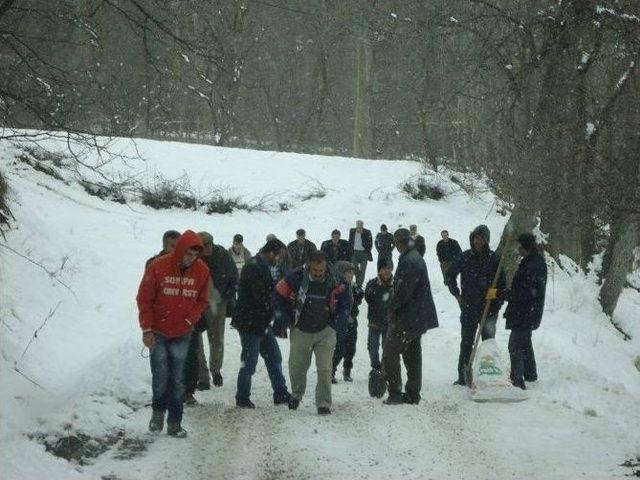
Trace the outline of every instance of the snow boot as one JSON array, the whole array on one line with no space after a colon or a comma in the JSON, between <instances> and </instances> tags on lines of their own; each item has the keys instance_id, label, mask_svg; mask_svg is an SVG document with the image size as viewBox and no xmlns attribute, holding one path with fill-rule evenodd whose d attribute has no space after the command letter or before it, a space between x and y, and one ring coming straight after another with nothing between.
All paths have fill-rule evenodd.
<instances>
[{"instance_id":1,"label":"snow boot","mask_svg":"<svg viewBox=\"0 0 640 480\"><path fill-rule=\"evenodd\" d=\"M291 396L288 392L285 397L285 395L277 395L275 393L273 397L274 405L278 405L289 404L291 397Z\"/></svg>"},{"instance_id":2,"label":"snow boot","mask_svg":"<svg viewBox=\"0 0 640 480\"><path fill-rule=\"evenodd\" d=\"M221 374L219 373L217 373L213 375L213 385L217 387L222 387L223 385L223 378Z\"/></svg>"},{"instance_id":3,"label":"snow boot","mask_svg":"<svg viewBox=\"0 0 640 480\"><path fill-rule=\"evenodd\" d=\"M194 394L189 393L185 393L183 401L186 406L195 406L198 402L193 395Z\"/></svg>"},{"instance_id":4,"label":"snow boot","mask_svg":"<svg viewBox=\"0 0 640 480\"><path fill-rule=\"evenodd\" d=\"M209 382L199 381L196 386L197 390L201 391L206 390L210 390L211 387Z\"/></svg>"},{"instance_id":5,"label":"snow boot","mask_svg":"<svg viewBox=\"0 0 640 480\"><path fill-rule=\"evenodd\" d=\"M387 387L387 383L386 379L384 375L380 369L372 369L370 372L368 385L369 395L374 398L382 398L386 392Z\"/></svg>"},{"instance_id":6,"label":"snow boot","mask_svg":"<svg viewBox=\"0 0 640 480\"><path fill-rule=\"evenodd\" d=\"M353 378L351 377L350 370L344 370L343 373L343 380L346 382L353 382Z\"/></svg>"},{"instance_id":7,"label":"snow boot","mask_svg":"<svg viewBox=\"0 0 640 480\"><path fill-rule=\"evenodd\" d=\"M331 414L331 411L329 407L319 407L317 410L319 415L327 415Z\"/></svg>"},{"instance_id":8,"label":"snow boot","mask_svg":"<svg viewBox=\"0 0 640 480\"><path fill-rule=\"evenodd\" d=\"M289 410L297 410L299 406L300 402L301 401L297 399L292 396L291 395L290 401L289 399L288 406Z\"/></svg>"},{"instance_id":9,"label":"snow boot","mask_svg":"<svg viewBox=\"0 0 640 480\"><path fill-rule=\"evenodd\" d=\"M337 384L338 382L335 376L335 374L333 374L331 379L331 383L333 384Z\"/></svg>"},{"instance_id":10,"label":"snow boot","mask_svg":"<svg viewBox=\"0 0 640 480\"><path fill-rule=\"evenodd\" d=\"M167 434L175 438L186 438L187 434L187 432L183 429L179 423L168 423L167 428Z\"/></svg>"},{"instance_id":11,"label":"snow boot","mask_svg":"<svg viewBox=\"0 0 640 480\"><path fill-rule=\"evenodd\" d=\"M159 432L163 430L164 426L164 418L165 412L158 410L154 410L149 424L149 431L154 432Z\"/></svg>"},{"instance_id":12,"label":"snow boot","mask_svg":"<svg viewBox=\"0 0 640 480\"><path fill-rule=\"evenodd\" d=\"M253 409L256 407L250 399L236 399L236 405L238 408Z\"/></svg>"},{"instance_id":13,"label":"snow boot","mask_svg":"<svg viewBox=\"0 0 640 480\"><path fill-rule=\"evenodd\" d=\"M387 399L386 398L383 402L384 405L401 405L405 403L402 394L390 394Z\"/></svg>"}]
</instances>

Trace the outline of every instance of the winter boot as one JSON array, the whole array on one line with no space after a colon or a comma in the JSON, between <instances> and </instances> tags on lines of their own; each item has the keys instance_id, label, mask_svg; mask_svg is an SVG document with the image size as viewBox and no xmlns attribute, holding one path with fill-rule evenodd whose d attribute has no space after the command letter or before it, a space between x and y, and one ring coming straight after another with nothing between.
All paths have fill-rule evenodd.
<instances>
[{"instance_id":1,"label":"winter boot","mask_svg":"<svg viewBox=\"0 0 640 480\"><path fill-rule=\"evenodd\" d=\"M210 390L211 387L209 382L201 381L200 380L197 384L197 390L201 391L206 390Z\"/></svg>"},{"instance_id":2,"label":"winter boot","mask_svg":"<svg viewBox=\"0 0 640 480\"><path fill-rule=\"evenodd\" d=\"M319 407L317 410L319 415L327 415L331 414L331 411L329 407Z\"/></svg>"},{"instance_id":3,"label":"winter boot","mask_svg":"<svg viewBox=\"0 0 640 480\"><path fill-rule=\"evenodd\" d=\"M464 379L459 379L455 381L454 381L452 385L455 386L466 386L466 383Z\"/></svg>"},{"instance_id":4,"label":"winter boot","mask_svg":"<svg viewBox=\"0 0 640 480\"><path fill-rule=\"evenodd\" d=\"M405 393L402 394L403 403L407 404L418 405L420 401L420 396L412 396L405 392Z\"/></svg>"},{"instance_id":5,"label":"winter boot","mask_svg":"<svg viewBox=\"0 0 640 480\"><path fill-rule=\"evenodd\" d=\"M300 402L301 401L297 399L292 396L291 395L290 401L289 399L288 406L289 410L297 410L299 406Z\"/></svg>"},{"instance_id":6,"label":"winter boot","mask_svg":"<svg viewBox=\"0 0 640 480\"><path fill-rule=\"evenodd\" d=\"M402 394L390 394L383 402L384 405L400 405L404 404L404 400Z\"/></svg>"},{"instance_id":7,"label":"winter boot","mask_svg":"<svg viewBox=\"0 0 640 480\"><path fill-rule=\"evenodd\" d=\"M338 382L335 376L335 374L333 374L331 379L331 383L333 384L337 384Z\"/></svg>"},{"instance_id":8,"label":"winter boot","mask_svg":"<svg viewBox=\"0 0 640 480\"><path fill-rule=\"evenodd\" d=\"M387 383L386 379L384 375L380 369L371 369L369 376L368 388L370 396L376 398L382 398L386 391L387 387Z\"/></svg>"},{"instance_id":9,"label":"winter boot","mask_svg":"<svg viewBox=\"0 0 640 480\"><path fill-rule=\"evenodd\" d=\"M236 405L238 408L253 409L255 408L255 406L251 401L251 400L247 398L248 399L236 399Z\"/></svg>"},{"instance_id":10,"label":"winter boot","mask_svg":"<svg viewBox=\"0 0 640 480\"><path fill-rule=\"evenodd\" d=\"M170 436L177 438L186 438L187 434L187 432L183 429L179 423L168 423L167 428L167 434Z\"/></svg>"},{"instance_id":11,"label":"winter boot","mask_svg":"<svg viewBox=\"0 0 640 480\"><path fill-rule=\"evenodd\" d=\"M149 431L154 432L159 432L163 430L164 426L164 418L165 412L158 410L154 410L149 424Z\"/></svg>"},{"instance_id":12,"label":"winter boot","mask_svg":"<svg viewBox=\"0 0 640 480\"><path fill-rule=\"evenodd\" d=\"M291 397L292 396L288 393L285 395L278 395L274 394L273 398L274 404L275 405L289 404Z\"/></svg>"},{"instance_id":13,"label":"winter boot","mask_svg":"<svg viewBox=\"0 0 640 480\"><path fill-rule=\"evenodd\" d=\"M344 370L343 373L343 380L346 382L353 382L353 378L351 377L350 370Z\"/></svg>"},{"instance_id":14,"label":"winter boot","mask_svg":"<svg viewBox=\"0 0 640 480\"><path fill-rule=\"evenodd\" d=\"M215 373L213 376L213 385L217 387L222 387L223 385L223 378L221 374L219 373Z\"/></svg>"},{"instance_id":15,"label":"winter boot","mask_svg":"<svg viewBox=\"0 0 640 480\"><path fill-rule=\"evenodd\" d=\"M193 394L189 393L185 393L183 401L186 406L194 406L198 403Z\"/></svg>"}]
</instances>

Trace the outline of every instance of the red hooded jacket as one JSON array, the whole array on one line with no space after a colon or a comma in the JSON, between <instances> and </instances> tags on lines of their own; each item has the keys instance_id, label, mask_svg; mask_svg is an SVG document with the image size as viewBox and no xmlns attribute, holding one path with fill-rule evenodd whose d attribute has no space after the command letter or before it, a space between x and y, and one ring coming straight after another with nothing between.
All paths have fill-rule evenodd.
<instances>
[{"instance_id":1,"label":"red hooded jacket","mask_svg":"<svg viewBox=\"0 0 640 480\"><path fill-rule=\"evenodd\" d=\"M208 266L199 258L188 268L182 271L180 264L186 250L193 247L204 247L200 238L194 231L188 230L180 236L174 253L163 255L152 262L146 270L136 298L139 311L139 322L143 331L153 331L171 338L179 337L189 332L195 324L199 321L202 314L209 304L209 294L208 283L210 279L210 272Z\"/></svg>"}]
</instances>

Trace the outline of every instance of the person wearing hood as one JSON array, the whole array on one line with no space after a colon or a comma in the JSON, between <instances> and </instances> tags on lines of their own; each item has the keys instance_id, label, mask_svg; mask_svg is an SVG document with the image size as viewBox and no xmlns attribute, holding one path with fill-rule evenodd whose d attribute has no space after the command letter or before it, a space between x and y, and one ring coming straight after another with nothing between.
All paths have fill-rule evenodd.
<instances>
[{"instance_id":1,"label":"person wearing hood","mask_svg":"<svg viewBox=\"0 0 640 480\"><path fill-rule=\"evenodd\" d=\"M243 408L256 408L250 399L252 376L255 372L259 355L264 359L273 391L274 405L289 404L290 397L282 370L282 356L271 325L273 319L272 296L276 286L269 267L276 264L284 245L279 239L273 239L266 242L258 254L243 268L240 279L237 305L234 312L232 324L239 332L242 349L241 354L241 367L238 373L236 397L236 406Z\"/></svg>"},{"instance_id":2,"label":"person wearing hood","mask_svg":"<svg viewBox=\"0 0 640 480\"><path fill-rule=\"evenodd\" d=\"M160 257L169 253L173 253L176 247L180 234L177 230L169 230L164 232L162 239L162 250L157 254L147 260L145 264L145 269L155 260Z\"/></svg>"},{"instance_id":3,"label":"person wearing hood","mask_svg":"<svg viewBox=\"0 0 640 480\"><path fill-rule=\"evenodd\" d=\"M165 413L168 409L167 433L172 436L182 438L186 436L186 432L181 426L183 407L185 363L193 328L209 304L209 290L210 274L207 265L198 257L203 247L200 237L193 231L187 230L180 236L174 252L162 256L153 261L146 269L136 297L139 313L139 323L143 333L142 338L144 345L150 349L150 359L152 375L152 416L149 426L149 431L156 432L163 430Z\"/></svg>"},{"instance_id":4,"label":"person wearing hood","mask_svg":"<svg viewBox=\"0 0 640 480\"><path fill-rule=\"evenodd\" d=\"M315 396L318 414L323 415L330 414L332 405L331 388L332 359L336 344L336 332L341 335L346 334L348 317L351 309L351 298L348 286L345 281L339 280L329 272L325 253L316 251L311 256L307 264L291 272L277 284L274 296L274 333L281 338L287 338L287 329L290 329L290 345L289 368L292 396L289 406L290 410L296 410L306 390L307 374L313 354L315 356L317 371L317 380Z\"/></svg>"},{"instance_id":5,"label":"person wearing hood","mask_svg":"<svg viewBox=\"0 0 640 480\"><path fill-rule=\"evenodd\" d=\"M369 329L367 345L372 370L381 371L382 367L380 360L380 347L385 342L388 325L388 312L393 292L393 280L392 267L387 258L379 258L377 267L378 269L378 276L367 283L365 290L364 297L368 305L368 313Z\"/></svg>"},{"instance_id":6,"label":"person wearing hood","mask_svg":"<svg viewBox=\"0 0 640 480\"><path fill-rule=\"evenodd\" d=\"M454 385L466 385L464 373L466 365L470 358L477 329L482 316L486 300L492 302L482 333L482 341L495 337L497 316L503 302L502 298L506 283L504 273L500 274L496 289L491 288L499 263L499 255L489 248L490 232L486 225L480 225L473 230L470 235L470 248L458 255L448 271L447 284L451 294L455 296L460 306L461 339L458 366L458 377ZM457 278L459 274L461 278L459 289Z\"/></svg>"},{"instance_id":7,"label":"person wearing hood","mask_svg":"<svg viewBox=\"0 0 640 480\"><path fill-rule=\"evenodd\" d=\"M504 313L506 321L506 329L511 330L508 346L511 362L511 378L513 385L525 389L525 381L534 383L538 379L535 357L531 339L533 330L539 329L544 309L547 276L547 268L544 257L538 251L535 237L529 233L525 233L518 236L519 252L522 258L517 271L514 276L510 288L505 294L508 305Z\"/></svg>"},{"instance_id":8,"label":"person wearing hood","mask_svg":"<svg viewBox=\"0 0 640 480\"><path fill-rule=\"evenodd\" d=\"M383 349L383 369L388 382L388 398L383 402L387 405L418 404L421 398L422 362L421 337L428 329L438 328L438 319L431 291L427 268L424 260L414 246L409 230L401 228L394 233L395 244L400 255L396 272L393 282L393 294L389 307L389 323L387 335ZM407 372L407 380L404 394L402 389L400 358L401 356Z\"/></svg>"},{"instance_id":9,"label":"person wearing hood","mask_svg":"<svg viewBox=\"0 0 640 480\"><path fill-rule=\"evenodd\" d=\"M339 281L343 282L349 286L349 293L351 297L351 311L348 319L347 330L345 334L337 336L337 342L333 357L332 381L333 385L337 383L335 376L339 364L344 358L343 369L343 380L346 382L352 382L351 371L353 367L353 359L356 353L357 335L357 317L359 313L359 306L362 301L364 294L363 290L358 284L353 282L356 271L355 266L349 262L345 261L340 261L335 264L334 269L334 274L338 276Z\"/></svg>"}]
</instances>

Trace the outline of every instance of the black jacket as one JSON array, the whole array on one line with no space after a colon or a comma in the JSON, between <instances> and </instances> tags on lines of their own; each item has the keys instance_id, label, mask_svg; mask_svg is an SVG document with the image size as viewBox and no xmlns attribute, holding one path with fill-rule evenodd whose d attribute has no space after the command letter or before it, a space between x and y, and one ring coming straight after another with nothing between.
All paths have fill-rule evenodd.
<instances>
[{"instance_id":1,"label":"black jacket","mask_svg":"<svg viewBox=\"0 0 640 480\"><path fill-rule=\"evenodd\" d=\"M379 232L376 236L375 243L375 247L380 256L391 256L394 246L395 248L393 234L386 232Z\"/></svg>"},{"instance_id":2,"label":"black jacket","mask_svg":"<svg viewBox=\"0 0 640 480\"><path fill-rule=\"evenodd\" d=\"M414 244L415 248L423 258L426 252L426 243L424 237L418 234L414 240Z\"/></svg>"},{"instance_id":3,"label":"black jacket","mask_svg":"<svg viewBox=\"0 0 640 480\"><path fill-rule=\"evenodd\" d=\"M368 282L365 289L365 299L368 305L368 313L369 327L378 330L386 331L388 324L388 311L393 292L393 278L388 283L384 283L378 276Z\"/></svg>"},{"instance_id":4,"label":"black jacket","mask_svg":"<svg viewBox=\"0 0 640 480\"><path fill-rule=\"evenodd\" d=\"M301 249L296 239L287 245L287 264L288 271L294 270L304 265L313 253L317 251L316 245L312 242L306 239L305 242Z\"/></svg>"},{"instance_id":5,"label":"black jacket","mask_svg":"<svg viewBox=\"0 0 640 480\"><path fill-rule=\"evenodd\" d=\"M232 320L232 325L240 331L247 332L262 336L273 319L272 296L275 286L268 263L259 253L248 262L243 268L240 278L237 301Z\"/></svg>"},{"instance_id":6,"label":"black jacket","mask_svg":"<svg viewBox=\"0 0 640 480\"><path fill-rule=\"evenodd\" d=\"M225 302L233 302L235 295L238 282L238 272L235 263L226 248L220 245L213 245L213 251L211 256L201 256L209 268L214 286Z\"/></svg>"},{"instance_id":7,"label":"black jacket","mask_svg":"<svg viewBox=\"0 0 640 480\"><path fill-rule=\"evenodd\" d=\"M426 264L423 259L415 248L411 248L400 255L399 261L393 283L393 294L390 304L390 320L392 330L402 332L410 339L422 334L430 329L438 327L438 319L431 291Z\"/></svg>"},{"instance_id":8,"label":"black jacket","mask_svg":"<svg viewBox=\"0 0 640 480\"><path fill-rule=\"evenodd\" d=\"M547 276L547 268L544 257L537 253L523 258L514 277L510 288L505 295L508 305L504 313L507 329L537 329L541 323L544 307Z\"/></svg>"},{"instance_id":9,"label":"black jacket","mask_svg":"<svg viewBox=\"0 0 640 480\"><path fill-rule=\"evenodd\" d=\"M446 242L441 239L437 244L436 251L439 262L450 262L454 261L457 256L462 252L461 248L458 242L454 239L450 239Z\"/></svg>"},{"instance_id":10,"label":"black jacket","mask_svg":"<svg viewBox=\"0 0 640 480\"><path fill-rule=\"evenodd\" d=\"M365 251L367 252L369 261L373 260L372 254L373 242L372 235L371 231L367 229L363 229L362 235L362 243ZM356 233L356 228L350 228L349 239L350 257L353 257L355 239Z\"/></svg>"},{"instance_id":11,"label":"black jacket","mask_svg":"<svg viewBox=\"0 0 640 480\"><path fill-rule=\"evenodd\" d=\"M153 261L162 256L168 253L163 249L156 255L155 255L147 260L145 263L145 271Z\"/></svg>"},{"instance_id":12,"label":"black jacket","mask_svg":"<svg viewBox=\"0 0 640 480\"><path fill-rule=\"evenodd\" d=\"M461 294L463 299L461 320L478 321L484 309L487 290L491 287L499 262L499 256L493 251L488 248L483 252L477 252L472 248L461 253L454 261L448 273L447 284L452 295L457 296L460 292L456 277L461 276ZM505 279L504 272L502 272L497 283L498 299L492 302L489 312L490 316L496 315L502 306L505 287ZM484 225L475 229L470 236L470 244L475 234L483 235L489 244L489 231Z\"/></svg>"},{"instance_id":13,"label":"black jacket","mask_svg":"<svg viewBox=\"0 0 640 480\"><path fill-rule=\"evenodd\" d=\"M346 240L340 239L337 247L335 249L332 240L324 241L321 246L321 251L325 253L327 257L327 262L334 263L338 261L350 261L351 259L350 253L349 244Z\"/></svg>"}]
</instances>

